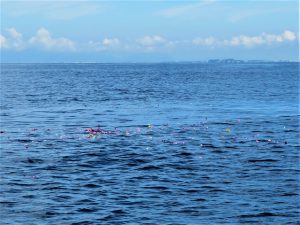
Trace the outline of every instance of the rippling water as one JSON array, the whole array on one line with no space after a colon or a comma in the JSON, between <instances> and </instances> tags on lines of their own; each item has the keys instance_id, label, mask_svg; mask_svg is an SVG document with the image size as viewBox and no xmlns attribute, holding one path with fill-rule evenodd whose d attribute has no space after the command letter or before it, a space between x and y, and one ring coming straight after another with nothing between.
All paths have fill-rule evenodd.
<instances>
[{"instance_id":1,"label":"rippling water","mask_svg":"<svg viewBox=\"0 0 300 225\"><path fill-rule=\"evenodd\" d=\"M226 64L176 63L172 64L1 64L1 155L0 162L1 172L0 214L2 224L239 224L299 224L299 169L298 162L299 138L298 121L299 63Z\"/></svg>"}]
</instances>

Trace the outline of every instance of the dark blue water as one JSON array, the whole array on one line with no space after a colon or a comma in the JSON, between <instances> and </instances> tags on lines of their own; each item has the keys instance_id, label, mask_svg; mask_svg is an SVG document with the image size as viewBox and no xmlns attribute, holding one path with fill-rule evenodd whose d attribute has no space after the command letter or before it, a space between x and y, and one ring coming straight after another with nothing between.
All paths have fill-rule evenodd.
<instances>
[{"instance_id":1,"label":"dark blue water","mask_svg":"<svg viewBox=\"0 0 300 225\"><path fill-rule=\"evenodd\" d=\"M299 224L299 132L298 125L299 63L226 64L178 63L174 64L1 64L1 172L0 214L1 224L181 224Z\"/></svg>"}]
</instances>

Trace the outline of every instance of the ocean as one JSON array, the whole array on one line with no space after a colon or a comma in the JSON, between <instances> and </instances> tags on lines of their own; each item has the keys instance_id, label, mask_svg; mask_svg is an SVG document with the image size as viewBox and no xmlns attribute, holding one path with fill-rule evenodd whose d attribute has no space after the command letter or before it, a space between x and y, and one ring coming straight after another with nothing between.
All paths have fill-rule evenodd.
<instances>
[{"instance_id":1,"label":"ocean","mask_svg":"<svg viewBox=\"0 0 300 225\"><path fill-rule=\"evenodd\" d=\"M198 63L100 64L1 64L1 121L0 134L1 146L0 169L1 178L0 207L1 224L14 225L51 224L55 225L126 224L299 224L299 63L271 62L262 63Z\"/></svg>"}]
</instances>

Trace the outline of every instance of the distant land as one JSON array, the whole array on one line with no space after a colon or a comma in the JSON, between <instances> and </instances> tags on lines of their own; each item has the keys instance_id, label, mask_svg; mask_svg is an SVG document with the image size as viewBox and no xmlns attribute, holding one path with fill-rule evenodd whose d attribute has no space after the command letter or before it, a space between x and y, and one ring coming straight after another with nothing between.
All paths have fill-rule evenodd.
<instances>
[{"instance_id":1,"label":"distant land","mask_svg":"<svg viewBox=\"0 0 300 225\"><path fill-rule=\"evenodd\" d=\"M298 61L284 60L245 60L233 59L230 58L226 59L211 59L206 62L211 63L231 63L229 64L234 63L260 63L277 62L296 62Z\"/></svg>"}]
</instances>

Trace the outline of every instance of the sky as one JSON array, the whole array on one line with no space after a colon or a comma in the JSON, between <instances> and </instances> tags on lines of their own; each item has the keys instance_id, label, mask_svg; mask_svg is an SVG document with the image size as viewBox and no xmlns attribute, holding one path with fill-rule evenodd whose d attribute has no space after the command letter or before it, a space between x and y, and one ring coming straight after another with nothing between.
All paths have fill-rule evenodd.
<instances>
[{"instance_id":1,"label":"sky","mask_svg":"<svg viewBox=\"0 0 300 225\"><path fill-rule=\"evenodd\" d=\"M162 62L185 61L205 61L209 59L217 59L232 58L246 60L284 60L299 61L299 3L295 0L276 1L232 0L172 1L165 0L133 1L89 1L83 0L69 1L48 1L44 0L34 1L20 0L16 1L6 0L1 0L1 27L0 36L1 62Z\"/></svg>"}]
</instances>

